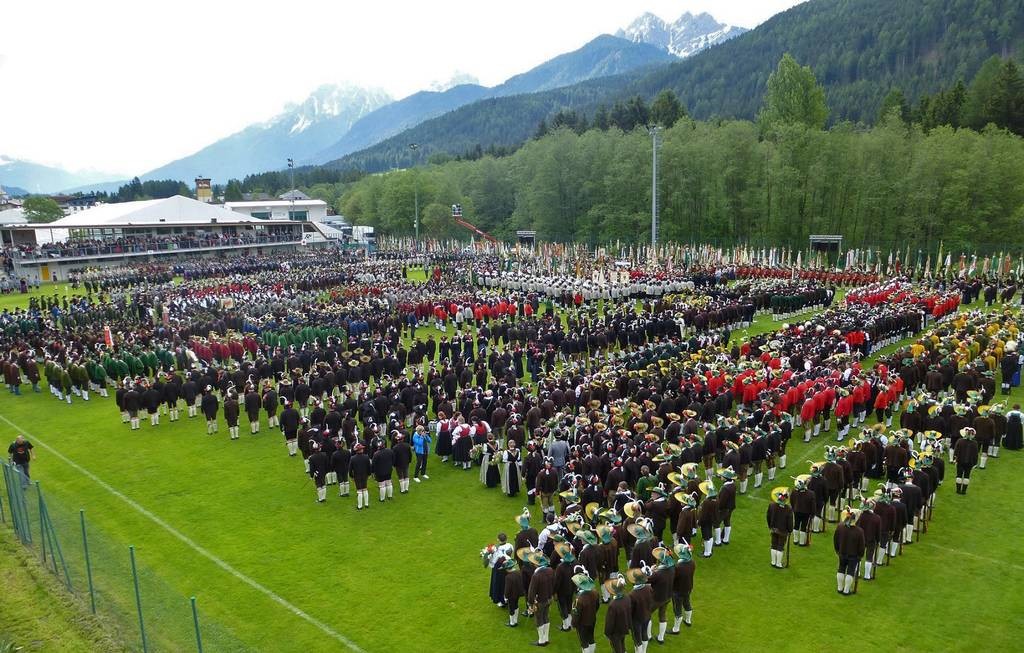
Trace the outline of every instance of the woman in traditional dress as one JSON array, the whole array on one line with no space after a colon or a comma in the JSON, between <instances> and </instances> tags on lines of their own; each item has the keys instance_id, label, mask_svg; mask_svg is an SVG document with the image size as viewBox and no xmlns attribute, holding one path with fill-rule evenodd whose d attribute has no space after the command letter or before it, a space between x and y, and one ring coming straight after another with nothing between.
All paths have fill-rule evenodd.
<instances>
[{"instance_id":1,"label":"woman in traditional dress","mask_svg":"<svg viewBox=\"0 0 1024 653\"><path fill-rule=\"evenodd\" d=\"M521 459L521 453L515 440L509 440L506 449L501 455L501 466L502 470L501 479L503 492L510 497L517 496L520 489L521 467L520 463Z\"/></svg>"},{"instance_id":2,"label":"woman in traditional dress","mask_svg":"<svg viewBox=\"0 0 1024 653\"><path fill-rule=\"evenodd\" d=\"M1006 432L1004 438L1003 444L1007 449L1016 450L1020 450L1024 445L1024 413L1021 412L1019 404L1014 404L1012 410L1006 414Z\"/></svg>"},{"instance_id":3,"label":"woman in traditional dress","mask_svg":"<svg viewBox=\"0 0 1024 653\"><path fill-rule=\"evenodd\" d=\"M485 441L482 445L481 467L480 474L480 482L488 488L493 488L498 486L500 482L500 471L498 466L500 453L496 444L493 434L488 433Z\"/></svg>"}]
</instances>

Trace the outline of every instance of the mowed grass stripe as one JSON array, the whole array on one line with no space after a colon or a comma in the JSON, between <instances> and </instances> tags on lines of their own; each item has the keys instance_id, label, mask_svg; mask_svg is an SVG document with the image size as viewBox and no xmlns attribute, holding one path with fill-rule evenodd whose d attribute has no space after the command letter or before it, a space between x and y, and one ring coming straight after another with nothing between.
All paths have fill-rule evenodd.
<instances>
[{"instance_id":1,"label":"mowed grass stripe","mask_svg":"<svg viewBox=\"0 0 1024 653\"><path fill-rule=\"evenodd\" d=\"M268 588L238 570L200 545L137 502L122 493L85 468L70 459L38 437L9 420L1 414L0 419L17 432L24 434L32 443L47 451L62 462L80 473L182 542L190 548L242 582L266 596L295 615L311 624L356 653L366 653L357 644L307 613Z\"/></svg>"}]
</instances>

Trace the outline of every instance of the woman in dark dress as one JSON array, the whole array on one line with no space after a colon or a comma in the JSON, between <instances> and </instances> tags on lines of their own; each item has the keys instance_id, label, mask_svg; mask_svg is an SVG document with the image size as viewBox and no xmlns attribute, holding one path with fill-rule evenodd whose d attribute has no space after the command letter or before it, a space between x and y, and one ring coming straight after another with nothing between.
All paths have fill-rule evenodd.
<instances>
[{"instance_id":1,"label":"woman in dark dress","mask_svg":"<svg viewBox=\"0 0 1024 653\"><path fill-rule=\"evenodd\" d=\"M520 489L520 478L522 473L520 464L521 458L521 453L515 440L508 440L507 448L501 455L502 474L501 475L502 489L507 496L512 497L517 496Z\"/></svg>"},{"instance_id":2,"label":"woman in dark dress","mask_svg":"<svg viewBox=\"0 0 1024 653\"><path fill-rule=\"evenodd\" d=\"M487 440L482 444L483 452L481 462L481 482L488 488L493 488L498 486L500 482L500 473L499 464L501 455L495 442L493 434L487 434Z\"/></svg>"},{"instance_id":3,"label":"woman in dark dress","mask_svg":"<svg viewBox=\"0 0 1024 653\"><path fill-rule=\"evenodd\" d=\"M1011 450L1020 450L1024 445L1024 413L1021 412L1019 404L1014 404L1013 409L1006 414L1006 432L1004 437L1003 446Z\"/></svg>"},{"instance_id":4,"label":"woman in dark dress","mask_svg":"<svg viewBox=\"0 0 1024 653\"><path fill-rule=\"evenodd\" d=\"M436 455L441 457L441 462L447 462L453 451L452 437L451 436L452 423L445 412L439 411L437 415L438 420L436 438Z\"/></svg>"}]
</instances>

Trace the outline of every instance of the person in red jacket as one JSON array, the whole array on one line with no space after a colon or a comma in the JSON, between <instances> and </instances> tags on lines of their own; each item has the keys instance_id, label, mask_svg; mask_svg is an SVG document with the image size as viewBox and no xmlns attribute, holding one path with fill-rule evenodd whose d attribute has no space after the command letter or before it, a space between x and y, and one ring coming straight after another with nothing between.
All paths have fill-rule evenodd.
<instances>
[{"instance_id":1,"label":"person in red jacket","mask_svg":"<svg viewBox=\"0 0 1024 653\"><path fill-rule=\"evenodd\" d=\"M817 435L815 424L816 410L816 404L813 391L808 391L805 396L800 412L800 418L804 427L804 442L810 442L812 434Z\"/></svg>"},{"instance_id":2,"label":"person in red jacket","mask_svg":"<svg viewBox=\"0 0 1024 653\"><path fill-rule=\"evenodd\" d=\"M751 410L756 402L759 390L758 385L754 380L752 376L748 376L743 378L743 389L742 398L745 409L746 408Z\"/></svg>"},{"instance_id":3,"label":"person in red jacket","mask_svg":"<svg viewBox=\"0 0 1024 653\"><path fill-rule=\"evenodd\" d=\"M844 388L839 388L838 393L839 398L836 405L835 413L837 421L837 441L842 441L850 431L850 419L853 409L854 403L853 396L850 391Z\"/></svg>"},{"instance_id":4,"label":"person in red jacket","mask_svg":"<svg viewBox=\"0 0 1024 653\"><path fill-rule=\"evenodd\" d=\"M877 394L874 403L874 407L876 414L877 421L881 423L887 414L891 424L891 411L889 402L890 398L888 388L884 385L879 385Z\"/></svg>"}]
</instances>

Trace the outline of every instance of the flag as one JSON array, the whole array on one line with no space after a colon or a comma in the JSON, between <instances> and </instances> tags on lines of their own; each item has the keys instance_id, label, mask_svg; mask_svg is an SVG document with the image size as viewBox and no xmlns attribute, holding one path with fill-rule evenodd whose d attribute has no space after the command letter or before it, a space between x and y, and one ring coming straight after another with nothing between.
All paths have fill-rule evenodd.
<instances>
[{"instance_id":1,"label":"flag","mask_svg":"<svg viewBox=\"0 0 1024 653\"><path fill-rule=\"evenodd\" d=\"M111 329L108 325L105 325L103 332L104 337L104 341L107 347L113 347L113 341Z\"/></svg>"},{"instance_id":2,"label":"flag","mask_svg":"<svg viewBox=\"0 0 1024 653\"><path fill-rule=\"evenodd\" d=\"M931 279L931 258L929 252L925 265L924 274L925 278Z\"/></svg>"}]
</instances>

